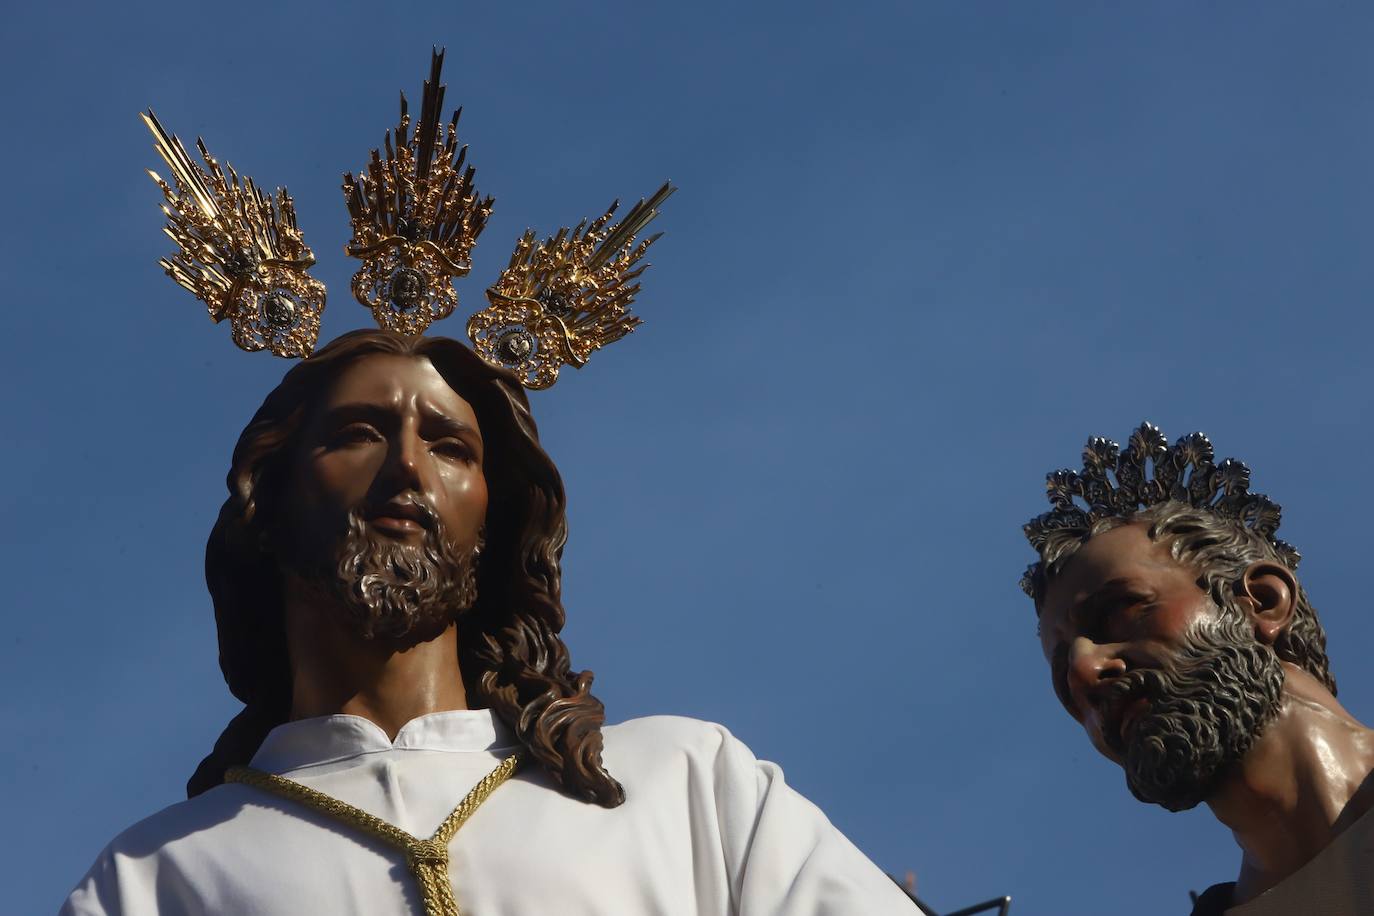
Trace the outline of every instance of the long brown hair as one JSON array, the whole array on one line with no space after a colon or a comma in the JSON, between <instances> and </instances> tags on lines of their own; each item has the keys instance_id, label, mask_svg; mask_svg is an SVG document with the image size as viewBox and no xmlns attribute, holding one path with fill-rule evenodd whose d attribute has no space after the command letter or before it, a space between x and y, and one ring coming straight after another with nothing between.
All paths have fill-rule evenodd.
<instances>
[{"instance_id":1,"label":"long brown hair","mask_svg":"<svg viewBox=\"0 0 1374 916\"><path fill-rule=\"evenodd\" d=\"M572 672L567 648L558 635L565 623L559 562L566 539L565 496L560 474L540 445L525 393L514 376L479 359L466 346L447 338L407 337L384 331L363 330L346 333L291 369L266 399L237 441L227 479L229 493L206 545L206 575L218 626L221 669L232 693L245 703L187 784L190 797L221 783L227 767L247 763L270 729L290 718L291 676L283 616L281 575L276 560L263 546L274 523L289 458L307 409L348 365L372 353L427 358L451 387L473 406L486 445L484 467L490 496L486 522L486 543L478 568L476 603L457 619L460 664L470 702L489 706L516 733L531 755L569 794L611 808L625 800L622 786L605 771L601 759L604 706L590 692L592 672Z\"/></svg>"}]
</instances>

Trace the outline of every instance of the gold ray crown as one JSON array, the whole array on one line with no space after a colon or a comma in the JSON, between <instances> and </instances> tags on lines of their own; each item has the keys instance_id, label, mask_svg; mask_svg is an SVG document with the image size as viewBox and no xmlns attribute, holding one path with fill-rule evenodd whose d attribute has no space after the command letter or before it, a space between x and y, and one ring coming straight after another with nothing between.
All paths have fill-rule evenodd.
<instances>
[{"instance_id":1,"label":"gold ray crown","mask_svg":"<svg viewBox=\"0 0 1374 916\"><path fill-rule=\"evenodd\" d=\"M641 285L636 281L648 264L638 264L660 233L635 244L636 235L659 213L658 208L676 189L666 182L649 200L641 200L614 227L606 228L618 205L618 200L595 221L564 229L539 244L534 231L529 229L518 243L506 269L487 293L490 305L470 318L466 329L477 353L485 359L514 371L529 389L544 389L556 382L562 364L582 368L593 351L626 335L642 321L628 310Z\"/></svg>"},{"instance_id":2,"label":"gold ray crown","mask_svg":"<svg viewBox=\"0 0 1374 916\"><path fill-rule=\"evenodd\" d=\"M356 178L350 173L344 175L344 192L354 234L345 251L364 262L352 280L352 291L360 303L371 309L378 325L401 333L419 334L432 322L450 315L459 302L451 281L467 275L471 267L469 255L492 210L493 197L479 198L474 186L474 167L465 166L467 147L457 144L457 125L462 109L455 110L445 132L440 120L446 86L439 83L444 53L433 53L430 76L424 85L419 123L412 135L406 97L401 95L399 123L384 138L385 158L374 148L366 172Z\"/></svg>"},{"instance_id":3,"label":"gold ray crown","mask_svg":"<svg viewBox=\"0 0 1374 916\"><path fill-rule=\"evenodd\" d=\"M478 196L466 148L457 141L458 108L445 127L440 121L446 87L440 81L444 53L435 49L415 129L403 93L398 123L358 177L346 172L343 187L353 232L345 253L362 261L351 282L353 293L384 329L415 336L454 311L459 301L452 282L470 273L470 254L491 213L493 198ZM305 273L315 258L302 239L290 196L281 188L274 200L231 169L223 170L199 143L207 168L200 168L149 112L143 117L156 139L155 148L172 170L175 189L151 172L166 196L167 231L180 250L160 263L175 280L206 303L215 322L230 317L235 343L247 350L269 348L279 356L309 356L316 341L325 300L325 286ZM522 235L505 270L487 292L489 306L471 317L466 328L479 357L516 373L527 388L544 389L556 382L562 364L581 368L595 350L628 334L641 320L628 312L647 264L641 260L657 236L636 240L675 189L668 182L611 226L617 203L596 220L564 229L540 243L533 229Z\"/></svg>"},{"instance_id":4,"label":"gold ray crown","mask_svg":"<svg viewBox=\"0 0 1374 916\"><path fill-rule=\"evenodd\" d=\"M229 318L235 344L250 352L266 348L283 357L309 356L317 339L326 293L324 285L306 272L316 262L298 227L292 199L283 187L278 189L275 200L259 189L250 177L238 175L231 166L220 167L199 138L196 143L206 167L195 164L179 139L166 131L151 110L141 116L155 137L155 149L171 170L172 185L149 169L149 173L166 198L162 208L168 222L163 231L179 246L177 252L159 262L169 276L207 304L210 316L216 323Z\"/></svg>"}]
</instances>

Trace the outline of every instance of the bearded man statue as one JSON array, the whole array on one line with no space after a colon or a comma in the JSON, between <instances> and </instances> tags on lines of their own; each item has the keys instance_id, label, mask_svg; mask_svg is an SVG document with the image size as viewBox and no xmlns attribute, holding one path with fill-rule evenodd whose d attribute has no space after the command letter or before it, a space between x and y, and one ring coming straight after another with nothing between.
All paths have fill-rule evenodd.
<instances>
[{"instance_id":1,"label":"bearded man statue","mask_svg":"<svg viewBox=\"0 0 1374 916\"><path fill-rule=\"evenodd\" d=\"M1242 853L1238 879L1210 888L1195 901L1194 915L1265 916L1349 916L1374 912L1374 883L1367 864L1374 859L1374 735L1339 704L1325 650L1326 636L1296 575L1298 552L1276 537L1280 507L1249 489L1249 469L1232 459L1214 465L1211 443L1199 432L1170 445L1157 428L1145 423L1131 437L1125 451L1102 437L1088 440L1082 472L1057 471L1047 478L1052 509L1024 526L1039 559L1021 580L1039 616L1039 635L1056 694L1099 752L1123 768L1130 791L1140 800L1179 812L1203 803L1231 830Z\"/></svg>"},{"instance_id":2,"label":"bearded man statue","mask_svg":"<svg viewBox=\"0 0 1374 916\"><path fill-rule=\"evenodd\" d=\"M910 899L781 778L720 725L660 716L603 727L603 706L590 692L592 673L574 671L561 639L560 558L566 535L564 493L558 472L540 445L520 380L455 341L374 330L347 333L290 370L240 435L228 476L229 495L208 540L206 568L219 634L221 666L232 693L246 704L189 781L189 798L130 828L108 846L61 910L68 916L235 913L607 914L912 914Z\"/></svg>"}]
</instances>

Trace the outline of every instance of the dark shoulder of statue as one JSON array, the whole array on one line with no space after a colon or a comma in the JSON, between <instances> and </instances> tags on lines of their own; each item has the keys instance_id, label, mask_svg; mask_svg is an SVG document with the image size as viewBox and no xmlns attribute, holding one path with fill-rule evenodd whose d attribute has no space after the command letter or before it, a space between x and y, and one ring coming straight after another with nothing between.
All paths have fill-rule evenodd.
<instances>
[{"instance_id":1,"label":"dark shoulder of statue","mask_svg":"<svg viewBox=\"0 0 1374 916\"><path fill-rule=\"evenodd\" d=\"M1213 885L1196 898L1190 916L1221 916L1227 908L1233 905L1235 882L1226 882Z\"/></svg>"}]
</instances>

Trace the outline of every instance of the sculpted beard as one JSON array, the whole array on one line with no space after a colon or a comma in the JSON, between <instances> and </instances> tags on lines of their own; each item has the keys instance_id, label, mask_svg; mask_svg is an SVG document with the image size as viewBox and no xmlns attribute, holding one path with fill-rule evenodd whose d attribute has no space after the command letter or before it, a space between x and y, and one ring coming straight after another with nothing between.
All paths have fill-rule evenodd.
<instances>
[{"instance_id":1,"label":"sculpted beard","mask_svg":"<svg viewBox=\"0 0 1374 916\"><path fill-rule=\"evenodd\" d=\"M1168 668L1132 670L1113 686L1114 701L1125 703L1141 695L1149 701L1149 711L1135 720L1124 747L1124 767L1129 788L1138 799L1174 811L1191 809L1210 795L1230 765L1241 759L1267 724L1279 713L1284 674L1274 651L1257 642L1245 618L1222 611L1221 619L1198 628L1190 637L1174 665Z\"/></svg>"},{"instance_id":2,"label":"sculpted beard","mask_svg":"<svg viewBox=\"0 0 1374 916\"><path fill-rule=\"evenodd\" d=\"M344 607L353 626L364 639L416 636L423 639L436 635L476 600L476 565L480 547L464 554L451 544L440 519L430 506L416 503L427 516L422 544L414 545L373 534L358 511L348 513L344 535L334 551L325 548L322 555L293 563L304 579L324 595Z\"/></svg>"}]
</instances>

